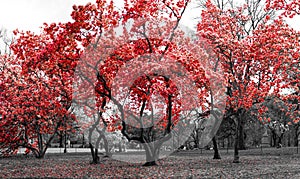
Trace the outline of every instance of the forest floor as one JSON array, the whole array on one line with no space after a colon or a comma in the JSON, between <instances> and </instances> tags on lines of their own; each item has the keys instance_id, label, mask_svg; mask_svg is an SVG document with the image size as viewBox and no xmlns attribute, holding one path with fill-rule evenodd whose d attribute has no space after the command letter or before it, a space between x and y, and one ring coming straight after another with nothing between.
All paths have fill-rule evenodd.
<instances>
[{"instance_id":1,"label":"forest floor","mask_svg":"<svg viewBox=\"0 0 300 179\"><path fill-rule=\"evenodd\" d=\"M159 160L157 166L145 167L140 163L130 163L108 158L104 158L100 164L94 165L90 164L91 157L89 153L48 154L42 159L36 159L32 156L25 156L21 155L5 158L0 158L0 178L91 178L284 178L295 179L300 178L300 154L297 155L296 148L269 148L267 149L251 149L240 152L240 163L232 163L233 157L233 151L221 150L221 160L213 160L213 151L202 150L186 151L177 152L165 158ZM129 158L143 154L141 153L128 152L122 155Z\"/></svg>"}]
</instances>

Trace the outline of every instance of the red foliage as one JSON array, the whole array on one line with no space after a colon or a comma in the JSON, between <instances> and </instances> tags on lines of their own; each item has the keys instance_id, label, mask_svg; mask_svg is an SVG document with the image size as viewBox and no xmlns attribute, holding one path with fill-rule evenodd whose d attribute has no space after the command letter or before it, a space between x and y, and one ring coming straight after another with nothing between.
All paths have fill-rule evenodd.
<instances>
[{"instance_id":1,"label":"red foliage","mask_svg":"<svg viewBox=\"0 0 300 179\"><path fill-rule=\"evenodd\" d=\"M208 77L216 77L218 73L204 70L209 69L209 60L214 61L204 49L196 44L179 29L179 23L189 1L180 0L176 1L147 1L135 0L130 2L125 1L125 6L122 12L117 10L112 3L98 6L99 1L94 4L88 4L84 6L75 6L72 15L76 23L84 23L82 34L89 38L83 42L90 42L90 44L83 43L86 48L76 70L76 103L83 106L89 105L89 110L84 110L88 116L99 113L102 121L109 131L121 130L122 134L129 140L136 140L143 143L157 142L154 148L159 148L169 134L176 126L181 119L187 121L197 117L198 113L205 112L210 105L209 100L210 91L212 87ZM216 84L221 80L215 80Z\"/></svg>"},{"instance_id":2,"label":"red foliage","mask_svg":"<svg viewBox=\"0 0 300 179\"><path fill-rule=\"evenodd\" d=\"M300 2L297 0L267 0L266 3L267 3L266 8L266 9L270 9L283 10L283 13L281 15L289 18L293 18L296 15L300 15Z\"/></svg>"},{"instance_id":3,"label":"red foliage","mask_svg":"<svg viewBox=\"0 0 300 179\"><path fill-rule=\"evenodd\" d=\"M1 136L2 144L1 148L7 149L8 154L13 151L17 150L20 146L27 148L36 154L37 157L42 157L47 149L56 132L60 130L67 130L72 123L74 123L75 117L71 112L72 88L72 80L75 66L80 54L77 42L72 35L75 30L70 27L70 23L55 25L57 24L45 25L41 34L37 35L31 32L19 32L17 29L14 33L18 37L15 43L11 45L14 55L5 68L1 71L3 88L3 105L1 107L2 116L1 127ZM37 145L32 145L35 140ZM46 135L51 136L46 139Z\"/></svg>"},{"instance_id":4,"label":"red foliage","mask_svg":"<svg viewBox=\"0 0 300 179\"><path fill-rule=\"evenodd\" d=\"M268 95L274 94L280 97L282 90L292 87L291 84L299 83L299 77L292 76L298 79L291 79L290 73L297 73L299 70L299 51L300 47L299 40L299 33L292 29L280 19L275 19L272 23L268 15L248 36L244 31L242 22L245 22L250 18L243 14L243 8L235 10L231 9L223 11L209 1L208 0L206 10L202 12L202 20L198 25L198 35L208 40L214 48L214 50L220 57L220 62L224 70L225 76L227 83L228 103L228 107L236 111L239 109L250 109L254 104L263 102Z\"/></svg>"}]
</instances>

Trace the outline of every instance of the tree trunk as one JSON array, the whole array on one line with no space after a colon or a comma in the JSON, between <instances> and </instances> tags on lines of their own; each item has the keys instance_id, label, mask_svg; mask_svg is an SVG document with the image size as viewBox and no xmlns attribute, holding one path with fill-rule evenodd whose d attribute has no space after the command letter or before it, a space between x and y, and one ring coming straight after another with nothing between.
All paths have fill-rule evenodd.
<instances>
[{"instance_id":1,"label":"tree trunk","mask_svg":"<svg viewBox=\"0 0 300 179\"><path fill-rule=\"evenodd\" d=\"M157 161L159 157L159 153L160 147L156 146L152 144L149 144L145 143L144 145L143 143L146 153L146 163L142 165L145 166L153 166L157 165L156 161ZM154 146L149 146L152 145Z\"/></svg>"},{"instance_id":2,"label":"tree trunk","mask_svg":"<svg viewBox=\"0 0 300 179\"><path fill-rule=\"evenodd\" d=\"M277 148L281 148L282 146L282 141L283 135L282 133L279 137L278 135L278 139Z\"/></svg>"},{"instance_id":3,"label":"tree trunk","mask_svg":"<svg viewBox=\"0 0 300 179\"><path fill-rule=\"evenodd\" d=\"M299 126L298 124L295 128L294 137L294 145L295 147L299 145L298 139L299 133L298 134Z\"/></svg>"},{"instance_id":4,"label":"tree trunk","mask_svg":"<svg viewBox=\"0 0 300 179\"><path fill-rule=\"evenodd\" d=\"M105 152L105 156L103 157L111 157L112 155L109 149L109 146L108 141L105 135L103 135L104 146Z\"/></svg>"},{"instance_id":5,"label":"tree trunk","mask_svg":"<svg viewBox=\"0 0 300 179\"><path fill-rule=\"evenodd\" d=\"M214 155L213 159L221 159L218 148L217 142L215 137L214 136L212 140L213 142Z\"/></svg>"},{"instance_id":6,"label":"tree trunk","mask_svg":"<svg viewBox=\"0 0 300 179\"><path fill-rule=\"evenodd\" d=\"M241 162L239 160L239 148L240 136L240 132L241 124L243 119L243 115L241 110L238 110L238 113L236 119L236 127L235 136L234 151L234 158L233 163L237 163Z\"/></svg>"},{"instance_id":7,"label":"tree trunk","mask_svg":"<svg viewBox=\"0 0 300 179\"><path fill-rule=\"evenodd\" d=\"M64 135L64 153L67 153L67 135L65 130Z\"/></svg>"},{"instance_id":8,"label":"tree trunk","mask_svg":"<svg viewBox=\"0 0 300 179\"><path fill-rule=\"evenodd\" d=\"M272 147L276 147L277 145L277 136L274 129L273 131L272 129Z\"/></svg>"},{"instance_id":9,"label":"tree trunk","mask_svg":"<svg viewBox=\"0 0 300 179\"><path fill-rule=\"evenodd\" d=\"M238 130L239 134L239 138L238 141L239 139L238 145L238 149L241 150L246 150L245 143L245 135L244 128L244 124L243 120L245 119L241 118L240 121L240 125Z\"/></svg>"},{"instance_id":10,"label":"tree trunk","mask_svg":"<svg viewBox=\"0 0 300 179\"><path fill-rule=\"evenodd\" d=\"M195 141L194 139L195 144L195 148L199 149L200 148L199 145L200 147L199 143L199 139L200 135L199 137L199 132L196 128Z\"/></svg>"},{"instance_id":11,"label":"tree trunk","mask_svg":"<svg viewBox=\"0 0 300 179\"><path fill-rule=\"evenodd\" d=\"M91 164L98 164L100 161L100 159L98 155L98 150L99 149L95 148L95 151L93 146L90 142L89 144L92 156L92 159Z\"/></svg>"},{"instance_id":12,"label":"tree trunk","mask_svg":"<svg viewBox=\"0 0 300 179\"><path fill-rule=\"evenodd\" d=\"M59 132L59 148L63 148L63 140L64 142L63 138L64 140L63 133L62 132Z\"/></svg>"},{"instance_id":13,"label":"tree trunk","mask_svg":"<svg viewBox=\"0 0 300 179\"><path fill-rule=\"evenodd\" d=\"M38 147L37 147L38 149L34 151L33 151L36 158L40 159L44 158L45 152L47 151L44 151L43 141L43 137L42 134L38 133L37 136L38 134L38 139L37 137L38 143Z\"/></svg>"},{"instance_id":14,"label":"tree trunk","mask_svg":"<svg viewBox=\"0 0 300 179\"><path fill-rule=\"evenodd\" d=\"M35 157L35 158L40 159L44 158L43 157L42 158L39 151L35 149L31 149L32 152Z\"/></svg>"},{"instance_id":15,"label":"tree trunk","mask_svg":"<svg viewBox=\"0 0 300 179\"><path fill-rule=\"evenodd\" d=\"M233 163L239 163L239 151L238 150L239 142L238 138L239 140L239 133L240 132L236 131L235 141L234 148L234 158Z\"/></svg>"},{"instance_id":16,"label":"tree trunk","mask_svg":"<svg viewBox=\"0 0 300 179\"><path fill-rule=\"evenodd\" d=\"M288 148L289 147L291 146L291 133L289 131L287 141Z\"/></svg>"}]
</instances>

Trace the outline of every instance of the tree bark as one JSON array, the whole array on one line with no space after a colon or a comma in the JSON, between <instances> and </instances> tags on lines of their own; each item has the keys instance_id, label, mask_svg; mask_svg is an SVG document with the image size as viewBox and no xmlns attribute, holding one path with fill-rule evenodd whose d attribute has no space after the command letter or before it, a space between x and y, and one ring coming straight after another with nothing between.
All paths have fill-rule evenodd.
<instances>
[{"instance_id":1,"label":"tree bark","mask_svg":"<svg viewBox=\"0 0 300 179\"><path fill-rule=\"evenodd\" d=\"M213 142L214 155L213 159L221 159L218 148L217 142L215 137L214 136L212 140Z\"/></svg>"},{"instance_id":2,"label":"tree bark","mask_svg":"<svg viewBox=\"0 0 300 179\"><path fill-rule=\"evenodd\" d=\"M242 116L242 111L240 110L239 109L236 117L236 126L235 137L234 152L234 158L233 163L237 163L241 162L239 160L239 152L240 132L239 130L241 126L243 115Z\"/></svg>"},{"instance_id":3,"label":"tree bark","mask_svg":"<svg viewBox=\"0 0 300 179\"><path fill-rule=\"evenodd\" d=\"M245 137L244 126L244 122L242 120L244 119L240 119L240 123L241 123L239 127L239 132L238 130L239 134L239 138L238 141L239 139L238 146L239 150L246 150L245 141Z\"/></svg>"},{"instance_id":4,"label":"tree bark","mask_svg":"<svg viewBox=\"0 0 300 179\"><path fill-rule=\"evenodd\" d=\"M277 147L278 145L278 138L276 133L275 130L272 130L272 139L273 143L272 141L272 147Z\"/></svg>"},{"instance_id":5,"label":"tree bark","mask_svg":"<svg viewBox=\"0 0 300 179\"><path fill-rule=\"evenodd\" d=\"M295 127L294 138L294 145L295 147L299 145L298 138L299 133L298 132L299 128L299 124Z\"/></svg>"},{"instance_id":6,"label":"tree bark","mask_svg":"<svg viewBox=\"0 0 300 179\"><path fill-rule=\"evenodd\" d=\"M100 161L100 159L98 155L98 150L99 149L95 148L95 151L93 146L90 142L89 144L92 156L92 159L91 164L98 164Z\"/></svg>"},{"instance_id":7,"label":"tree bark","mask_svg":"<svg viewBox=\"0 0 300 179\"><path fill-rule=\"evenodd\" d=\"M157 161L159 157L159 154L160 146L156 146L153 144L149 144L145 143L144 145L143 143L146 153L146 163L142 165L145 166L153 166L157 165ZM151 146L152 145L154 146Z\"/></svg>"},{"instance_id":8,"label":"tree bark","mask_svg":"<svg viewBox=\"0 0 300 179\"><path fill-rule=\"evenodd\" d=\"M105 156L103 157L111 157L112 155L109 149L109 146L108 141L105 135L103 135L104 146L105 152Z\"/></svg>"},{"instance_id":9,"label":"tree bark","mask_svg":"<svg viewBox=\"0 0 300 179\"><path fill-rule=\"evenodd\" d=\"M58 132L59 140L59 148L63 148L63 141L64 137L63 139L63 133L62 132Z\"/></svg>"},{"instance_id":10,"label":"tree bark","mask_svg":"<svg viewBox=\"0 0 300 179\"><path fill-rule=\"evenodd\" d=\"M39 149L35 150L34 154L36 158L40 159L44 158L44 157L46 150L45 148L44 150L43 143L43 138L42 134L38 133L38 148Z\"/></svg>"},{"instance_id":11,"label":"tree bark","mask_svg":"<svg viewBox=\"0 0 300 179\"><path fill-rule=\"evenodd\" d=\"M236 131L235 141L234 148L234 158L233 163L239 163L239 153L238 149L239 139L238 141L239 137L239 133Z\"/></svg>"},{"instance_id":12,"label":"tree bark","mask_svg":"<svg viewBox=\"0 0 300 179\"><path fill-rule=\"evenodd\" d=\"M278 135L278 139L277 148L281 148L282 146L282 141L283 135L282 133L279 137Z\"/></svg>"}]
</instances>

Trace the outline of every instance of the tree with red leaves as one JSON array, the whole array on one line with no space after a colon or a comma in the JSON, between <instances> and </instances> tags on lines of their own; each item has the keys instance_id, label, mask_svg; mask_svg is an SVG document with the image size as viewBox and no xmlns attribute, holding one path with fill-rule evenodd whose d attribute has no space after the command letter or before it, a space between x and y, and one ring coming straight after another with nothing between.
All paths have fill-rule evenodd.
<instances>
[{"instance_id":1,"label":"tree with red leaves","mask_svg":"<svg viewBox=\"0 0 300 179\"><path fill-rule=\"evenodd\" d=\"M1 113L2 117L1 122L1 143L2 153L8 155L17 152L19 147L23 147L27 149L27 152L32 151L37 158L43 158L47 149L55 134L63 126L63 122L69 122L69 118L64 121L62 119L70 114L63 110L59 102L53 98L54 92L46 87L45 82L49 82L47 78L47 81L40 72L36 74L28 76L22 75L20 65L13 63L7 65L5 69L1 73L2 81L1 79L2 86L1 97L2 95Z\"/></svg>"},{"instance_id":2,"label":"tree with red leaves","mask_svg":"<svg viewBox=\"0 0 300 179\"><path fill-rule=\"evenodd\" d=\"M161 146L172 138L172 131L176 131L178 126L185 125L194 119L198 118L200 114L210 109L210 99L212 91L212 86L216 87L221 84L217 76L218 72L207 71L205 64L212 60L208 53L202 47L197 45L179 29L179 24L189 2L184 0L172 1L144 1L136 0L131 2L125 1L124 9L120 11L114 7L113 1L109 3L98 1L94 4L90 3L84 6L75 6L72 15L75 23L86 24L81 31L87 38L84 43L87 47L78 64L76 74L76 92L75 99L88 116L98 115L100 119L94 124L99 124L99 120L107 126L108 131L121 131L128 141L138 141L143 145L146 152L146 165L155 165L159 157ZM215 85L211 83L208 78L215 76ZM91 132L97 128L90 127Z\"/></svg>"},{"instance_id":3,"label":"tree with red leaves","mask_svg":"<svg viewBox=\"0 0 300 179\"><path fill-rule=\"evenodd\" d=\"M66 131L72 131L72 125L75 121L75 117L72 113L72 82L74 71L80 52L78 45L72 35L73 31L69 28L69 23L64 24L53 24L49 25L45 24L41 34L37 35L31 32L20 32L17 30L14 32L17 37L16 41L10 46L14 54L11 59L9 66L1 72L3 76L3 101L4 105L1 106L2 119L1 126L1 138L2 148L5 149L7 154L16 152L19 147L24 147L28 149L27 152L32 151L36 157L43 158L52 140L58 131L64 131L66 136Z\"/></svg>"},{"instance_id":4,"label":"tree with red leaves","mask_svg":"<svg viewBox=\"0 0 300 179\"><path fill-rule=\"evenodd\" d=\"M246 111L255 104L263 102L269 94L280 95L283 89L287 88L290 81L286 79L288 73L297 71L297 67L292 66L299 66L299 33L291 28L280 19L271 19L274 9L264 10L265 5L258 1L246 1L246 5L236 8L230 6L226 8L216 5L210 1L207 1L201 15L201 21L198 25L198 35L203 38L207 39L213 47L219 58L219 62L224 71L227 84L227 90L228 100L226 116L233 116L237 128L236 133L235 143L234 162L239 162L238 150L243 139L243 128ZM259 110L261 114L266 111L265 107ZM261 121L265 120L260 116Z\"/></svg>"},{"instance_id":5,"label":"tree with red leaves","mask_svg":"<svg viewBox=\"0 0 300 179\"><path fill-rule=\"evenodd\" d=\"M266 0L266 8L269 9L283 10L283 13L280 15L282 16L290 18L292 18L296 15L300 15L300 2L297 0Z\"/></svg>"}]
</instances>

